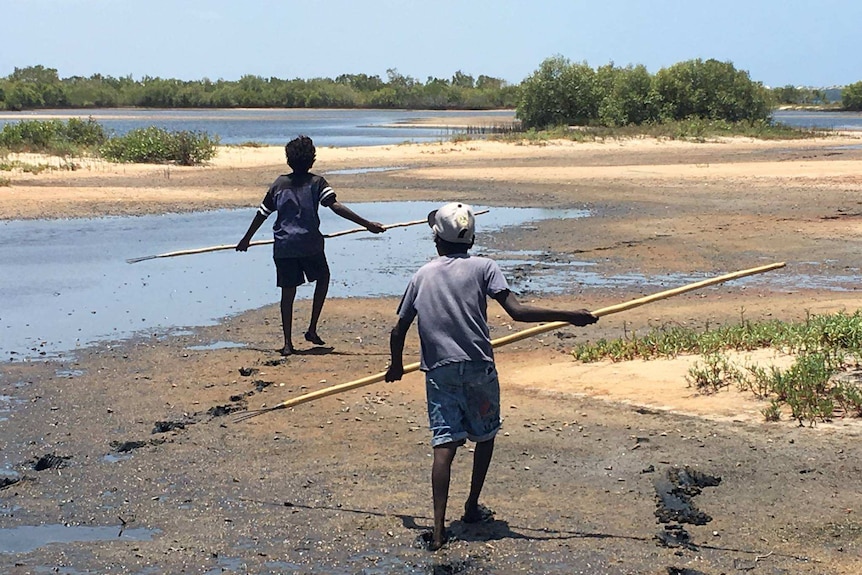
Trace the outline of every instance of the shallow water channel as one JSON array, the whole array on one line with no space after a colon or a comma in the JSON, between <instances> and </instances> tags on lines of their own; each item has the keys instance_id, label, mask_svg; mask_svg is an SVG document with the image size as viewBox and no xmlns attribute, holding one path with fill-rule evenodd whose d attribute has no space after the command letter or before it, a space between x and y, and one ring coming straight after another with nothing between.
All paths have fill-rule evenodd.
<instances>
[{"instance_id":1,"label":"shallow water channel","mask_svg":"<svg viewBox=\"0 0 862 575\"><path fill-rule=\"evenodd\" d=\"M0 222L0 362L52 358L67 355L79 347L127 338L138 333L165 335L190 327L211 325L225 317L279 301L269 245L252 247L246 254L230 250L129 263L128 259L186 249L236 243L254 215L254 208L153 216ZM607 286L675 287L704 277L621 275L602 275L596 264L532 252L496 252L482 245L482 235L511 226L525 226L542 219L589 217L585 210L494 208L479 217L476 253L490 255L499 261L516 292L559 293L578 285ZM436 254L429 229L423 224L374 235L364 232L328 239L327 253L333 273L329 297L371 297L400 295L413 271ZM383 223L419 220L439 204L428 202L391 202L350 205L360 214ZM323 208L320 215L324 234L356 227ZM254 239L271 239L271 217ZM309 285L299 287L298 298L310 298L314 288Z\"/></svg>"},{"instance_id":2,"label":"shallow water channel","mask_svg":"<svg viewBox=\"0 0 862 575\"><path fill-rule=\"evenodd\" d=\"M127 259L207 246L233 244L241 237L254 214L254 208L156 216L0 222L0 361L54 357L97 342L122 339L139 332L160 334L186 327L210 325L225 317L279 301L269 245L255 246L244 254L229 250L128 263ZM393 229L379 236L364 232L328 239L327 253L333 273L329 297L367 297L400 295L414 270L436 254L427 225ZM497 208L479 218L479 228L483 233L546 218L587 216L586 211ZM438 204L425 202L400 202L396 203L350 204L359 214L384 223L420 220ZM324 234L357 227L322 208L321 217ZM254 239L271 239L271 217ZM309 298L313 292L311 284L298 288L298 298Z\"/></svg>"}]
</instances>

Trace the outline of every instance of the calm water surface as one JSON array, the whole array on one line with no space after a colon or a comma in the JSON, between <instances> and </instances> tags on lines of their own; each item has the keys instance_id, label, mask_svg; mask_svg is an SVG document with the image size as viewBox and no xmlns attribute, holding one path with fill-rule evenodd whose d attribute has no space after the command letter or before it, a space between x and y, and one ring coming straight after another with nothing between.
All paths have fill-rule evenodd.
<instances>
[{"instance_id":1,"label":"calm water surface","mask_svg":"<svg viewBox=\"0 0 862 575\"><path fill-rule=\"evenodd\" d=\"M16 221L0 221L0 362L59 357L82 347L141 334L162 336L198 326L212 325L229 316L278 302L270 244L251 248L246 254L231 250L126 263L128 259L193 248L236 243L255 213L252 208L199 213L91 219ZM596 262L578 261L567 255L524 251L496 251L483 245L483 235L513 226L530 229L529 222L557 218L589 217L584 210L494 208L479 217L476 253L490 256L499 262L516 293L533 295L573 293L586 288L634 288L647 294L697 281L719 274L676 274L645 276L637 273L609 274ZM357 233L327 240L327 255L333 272L330 297L363 297L400 296L414 270L437 255L427 225L393 229L384 234ZM843 290L855 285L857 270L847 270L848 276L818 275L818 262L801 262L783 271L735 281L734 285L759 284L781 289L817 288ZM351 206L366 217L387 223L422 219L438 203L426 202L383 202ZM325 234L356 227L327 210L321 210L322 228ZM271 220L260 229L255 239L270 239ZM313 284L299 287L298 298L311 298Z\"/></svg>"},{"instance_id":2,"label":"calm water surface","mask_svg":"<svg viewBox=\"0 0 862 575\"><path fill-rule=\"evenodd\" d=\"M218 136L222 144L237 144L251 141L274 145L282 145L297 134L306 134L312 137L317 145L341 147L396 144L407 141L414 142L438 141L449 138L459 130L434 127L423 128L398 126L418 119L432 117L451 118L453 122L462 117L481 117L486 125L512 123L513 111L438 111L362 110L282 109L153 110L94 109L81 111L59 110L45 110L16 113L0 113L0 129L5 123L28 119L64 119L71 116L85 118L91 116L112 133L120 136L133 129L155 126L172 131L186 130L206 132Z\"/></svg>"},{"instance_id":3,"label":"calm water surface","mask_svg":"<svg viewBox=\"0 0 862 575\"><path fill-rule=\"evenodd\" d=\"M0 302L0 361L56 356L96 342L124 338L140 332L160 334L186 326L210 325L224 317L279 301L269 245L254 247L244 254L233 250L128 263L127 259L193 248L236 243L255 214L253 208L200 213L114 218L0 222ZM400 295L413 272L436 254L427 225L394 229L380 235L358 233L327 240L327 253L333 273L330 297L367 297ZM479 216L479 228L485 233L546 218L586 216L586 212L568 210L493 208L489 214ZM353 208L370 219L388 223L421 219L438 204L427 202L356 204ZM320 212L324 234L356 227L325 209ZM258 233L255 239L270 239L272 218ZM299 298L311 298L312 284L298 288Z\"/></svg>"},{"instance_id":4,"label":"calm water surface","mask_svg":"<svg viewBox=\"0 0 862 575\"><path fill-rule=\"evenodd\" d=\"M339 147L350 146L389 145L404 142L430 142L448 139L459 132L457 128L420 127L404 126L415 120L429 117L451 119L453 123L464 117L481 119L483 125L507 125L513 121L514 111L342 110L298 109L219 109L213 110L95 109L82 111L58 110L45 110L14 113L0 111L0 128L7 123L29 118L40 119L77 117L86 118L91 116L102 124L110 133L121 135L133 129L154 126L173 131L184 130L200 131L219 136L223 144L234 144L256 142L273 145L282 145L297 134L310 134L318 145ZM773 113L775 120L795 127L846 130L862 130L862 113L848 112L817 112L784 110Z\"/></svg>"}]
</instances>

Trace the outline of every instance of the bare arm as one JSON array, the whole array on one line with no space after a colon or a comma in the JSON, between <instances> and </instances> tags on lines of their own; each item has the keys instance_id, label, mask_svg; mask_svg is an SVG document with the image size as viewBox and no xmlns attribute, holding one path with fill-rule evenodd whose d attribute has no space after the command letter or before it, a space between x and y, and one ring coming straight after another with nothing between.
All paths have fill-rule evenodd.
<instances>
[{"instance_id":1,"label":"bare arm","mask_svg":"<svg viewBox=\"0 0 862 575\"><path fill-rule=\"evenodd\" d=\"M526 305L520 302L511 291L507 290L497 294L494 298L510 316L514 321L529 322L546 322L561 321L570 323L577 326L585 326L597 322L598 318L585 309L565 311Z\"/></svg>"},{"instance_id":2,"label":"bare arm","mask_svg":"<svg viewBox=\"0 0 862 575\"><path fill-rule=\"evenodd\" d=\"M403 350L407 332L412 322L399 317L399 321L391 331L390 336L390 353L391 355L390 364L385 376L385 381L390 382L401 380L404 372L403 365Z\"/></svg>"},{"instance_id":3,"label":"bare arm","mask_svg":"<svg viewBox=\"0 0 862 575\"><path fill-rule=\"evenodd\" d=\"M385 232L383 225L377 222L372 222L360 216L336 200L328 206L333 212L341 217L353 222L364 227L374 234Z\"/></svg>"},{"instance_id":4,"label":"bare arm","mask_svg":"<svg viewBox=\"0 0 862 575\"><path fill-rule=\"evenodd\" d=\"M252 238L267 218L258 212L255 216L250 225L247 232L237 245L235 249L242 252L247 251Z\"/></svg>"}]
</instances>

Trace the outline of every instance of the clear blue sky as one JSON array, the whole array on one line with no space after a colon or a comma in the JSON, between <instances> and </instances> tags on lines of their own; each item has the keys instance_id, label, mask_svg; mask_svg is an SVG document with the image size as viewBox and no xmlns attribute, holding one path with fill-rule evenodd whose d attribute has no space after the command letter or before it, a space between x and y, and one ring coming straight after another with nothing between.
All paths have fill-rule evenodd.
<instances>
[{"instance_id":1,"label":"clear blue sky","mask_svg":"<svg viewBox=\"0 0 862 575\"><path fill-rule=\"evenodd\" d=\"M767 86L798 85L822 87L862 81L862 0L349 0L5 0L0 0L0 76L7 76L17 67L40 65L56 69L61 77L99 73L114 76L236 80L245 74L284 78L334 77L343 73L362 73L384 77L389 67L423 82L430 76L449 78L458 70L476 77L483 74L518 83L535 70L546 57L558 55L596 67L612 62L618 65L644 64L651 73L680 61L696 58L730 61Z\"/></svg>"}]
</instances>

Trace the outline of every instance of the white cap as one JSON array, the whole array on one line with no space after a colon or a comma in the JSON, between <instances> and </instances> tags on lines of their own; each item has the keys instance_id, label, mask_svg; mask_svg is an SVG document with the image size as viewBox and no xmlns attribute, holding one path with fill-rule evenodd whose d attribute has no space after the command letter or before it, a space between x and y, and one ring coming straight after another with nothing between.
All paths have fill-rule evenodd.
<instances>
[{"instance_id":1,"label":"white cap","mask_svg":"<svg viewBox=\"0 0 862 575\"><path fill-rule=\"evenodd\" d=\"M445 205L438 209L428 213L428 223L432 228L437 237L450 243L469 244L473 242L475 231L475 218L471 206L463 203L454 202Z\"/></svg>"}]
</instances>

